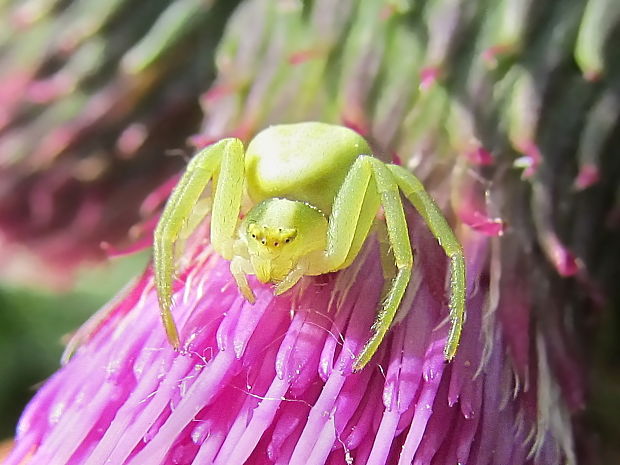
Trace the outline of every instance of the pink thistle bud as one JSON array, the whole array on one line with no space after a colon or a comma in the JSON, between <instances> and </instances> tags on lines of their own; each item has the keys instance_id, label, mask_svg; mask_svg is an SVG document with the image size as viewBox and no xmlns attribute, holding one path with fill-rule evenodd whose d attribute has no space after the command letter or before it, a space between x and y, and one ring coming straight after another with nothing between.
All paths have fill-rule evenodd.
<instances>
[{"instance_id":1,"label":"pink thistle bud","mask_svg":"<svg viewBox=\"0 0 620 465\"><path fill-rule=\"evenodd\" d=\"M523 179L530 179L536 174L542 161L542 156L538 147L533 142L528 142L519 146L519 149L524 155L514 161L513 165L518 168L523 168L523 173L522 175Z\"/></svg>"},{"instance_id":2,"label":"pink thistle bud","mask_svg":"<svg viewBox=\"0 0 620 465\"><path fill-rule=\"evenodd\" d=\"M481 146L479 146L465 153L467 160L473 164L479 166L488 166L493 165L494 161L492 153Z\"/></svg>"},{"instance_id":3,"label":"pink thistle bud","mask_svg":"<svg viewBox=\"0 0 620 465\"><path fill-rule=\"evenodd\" d=\"M582 190L586 189L599 182L600 178L600 173L598 167L595 165L590 164L586 164L581 167L577 176L574 183L574 187L578 190Z\"/></svg>"},{"instance_id":4,"label":"pink thistle bud","mask_svg":"<svg viewBox=\"0 0 620 465\"><path fill-rule=\"evenodd\" d=\"M424 69L420 73L420 82L419 87L421 91L427 91L436 83L439 78L440 74L440 69L433 67L429 67Z\"/></svg>"}]
</instances>

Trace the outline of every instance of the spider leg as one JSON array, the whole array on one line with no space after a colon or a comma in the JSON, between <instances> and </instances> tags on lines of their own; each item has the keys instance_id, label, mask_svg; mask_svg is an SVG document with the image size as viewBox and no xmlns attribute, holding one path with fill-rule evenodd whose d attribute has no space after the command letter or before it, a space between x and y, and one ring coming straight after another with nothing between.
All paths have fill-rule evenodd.
<instances>
[{"instance_id":1,"label":"spider leg","mask_svg":"<svg viewBox=\"0 0 620 465\"><path fill-rule=\"evenodd\" d=\"M198 223L192 219L197 204L205 188L213 177L220 173L213 204L213 212L226 217L216 219L211 226L217 237L212 239L217 250L216 243L226 243L227 234L233 235L237 220L240 202L237 198L236 186L224 189L222 193L218 193L226 179L238 179L239 173L230 173L239 170L238 158L243 159L243 145L238 139L225 139L204 149L193 157L189 163L186 170L167 202L154 234L153 254L155 281L161 316L169 342L177 349L179 345L179 335L171 313L172 301L172 286L175 271L174 258L175 244L188 223L194 226ZM241 179L243 176L243 163L241 163ZM203 216L207 212L202 211Z\"/></svg>"},{"instance_id":2,"label":"spider leg","mask_svg":"<svg viewBox=\"0 0 620 465\"><path fill-rule=\"evenodd\" d=\"M379 199L374 187L370 184L372 172L366 160L372 157L360 156L353 164L334 200L331 213L328 221L327 244L325 252L309 259L307 274L314 275L321 274L345 268L354 260L367 237L379 205Z\"/></svg>"},{"instance_id":3,"label":"spider leg","mask_svg":"<svg viewBox=\"0 0 620 465\"><path fill-rule=\"evenodd\" d=\"M371 156L362 155L356 159L345 179L334 201L328 225L327 247L325 253L320 256L308 261L308 274L320 274L345 268L354 260L368 234L376 215L379 205L383 206L387 224L387 235L394 254L397 269L387 291L373 328L373 334L353 363L353 370L361 370L370 360L378 348L396 314L410 278L413 261L407 226L398 187L394 178L383 163ZM392 272L393 266L383 269L386 276Z\"/></svg>"},{"instance_id":4,"label":"spider leg","mask_svg":"<svg viewBox=\"0 0 620 465\"><path fill-rule=\"evenodd\" d=\"M387 292L372 328L373 333L354 362L353 367L355 371L361 370L370 360L378 349L398 310L410 279L413 265L413 257L406 220L398 186L394 178L384 163L375 158L365 156L365 161L371 170L384 212L386 222L389 241L392 247L396 266L396 273Z\"/></svg>"},{"instance_id":5,"label":"spider leg","mask_svg":"<svg viewBox=\"0 0 620 465\"><path fill-rule=\"evenodd\" d=\"M424 188L421 182L411 173L404 168L396 165L387 165L403 193L420 214L437 240L449 259L450 287L450 298L449 303L451 326L444 351L444 355L447 360L451 360L456 354L465 318L465 297L466 287L464 254L461 246L440 209Z\"/></svg>"},{"instance_id":6,"label":"spider leg","mask_svg":"<svg viewBox=\"0 0 620 465\"><path fill-rule=\"evenodd\" d=\"M242 199L245 172L244 161L244 148L242 142L237 139L227 139L228 143L223 149L221 155L221 162L219 174L216 169L217 185L215 189L212 209L211 230L211 242L214 248L224 259L230 260L234 257L233 244L238 222Z\"/></svg>"},{"instance_id":7,"label":"spider leg","mask_svg":"<svg viewBox=\"0 0 620 465\"><path fill-rule=\"evenodd\" d=\"M377 195L370 185L371 171L360 156L353 164L342 185L334 201L328 223L326 249L311 252L301 258L293 269L275 286L275 295L280 295L292 287L305 275L320 275L348 267L357 256L371 228L379 204Z\"/></svg>"},{"instance_id":8,"label":"spider leg","mask_svg":"<svg viewBox=\"0 0 620 465\"><path fill-rule=\"evenodd\" d=\"M247 301L253 304L256 299L253 291L248 282L247 277L248 273L252 272L251 263L247 258L239 256L234 256L230 263L230 270L236 282L237 286Z\"/></svg>"},{"instance_id":9,"label":"spider leg","mask_svg":"<svg viewBox=\"0 0 620 465\"><path fill-rule=\"evenodd\" d=\"M389 283L395 278L397 270L395 263L395 258L393 252L392 252L388 234L387 226L384 220L382 219L375 220L374 228L376 232L376 236L379 243L380 251L380 256L385 286L382 292L382 300L386 296L389 289Z\"/></svg>"},{"instance_id":10,"label":"spider leg","mask_svg":"<svg viewBox=\"0 0 620 465\"><path fill-rule=\"evenodd\" d=\"M276 284L274 291L274 295L280 295L282 294L294 286L302 277L308 273L307 259L304 256L300 261L284 278L284 279Z\"/></svg>"}]
</instances>

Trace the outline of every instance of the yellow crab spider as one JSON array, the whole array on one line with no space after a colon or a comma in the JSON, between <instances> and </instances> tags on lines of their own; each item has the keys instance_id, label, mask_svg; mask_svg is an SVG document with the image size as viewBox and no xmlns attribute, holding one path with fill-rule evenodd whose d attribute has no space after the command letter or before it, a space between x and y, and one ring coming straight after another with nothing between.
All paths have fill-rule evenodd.
<instances>
[{"instance_id":1,"label":"yellow crab spider","mask_svg":"<svg viewBox=\"0 0 620 465\"><path fill-rule=\"evenodd\" d=\"M449 258L449 305L451 325L443 355L450 361L456 353L465 316L465 267L462 249L441 211L416 177L400 166L384 163L372 156L368 143L357 133L344 127L315 122L295 124L272 126L256 135L245 151L241 141L233 138L225 139L207 147L191 159L184 174L169 199L154 234L154 272L161 316L170 343L178 349L179 337L171 312L175 243L190 222L203 191L212 179L211 242L216 252L230 262L230 269L240 291L248 301L254 303L254 295L246 276L254 274L261 283L275 283L274 294L279 295L291 288L303 275L319 275L347 268L357 256L382 206L386 223L388 237L396 267L372 328L372 335L354 362L353 369L360 370L369 362L391 325L410 279L413 263L412 250L400 193L410 201L420 214ZM245 190L253 205L240 220L242 198Z\"/></svg>"}]
</instances>

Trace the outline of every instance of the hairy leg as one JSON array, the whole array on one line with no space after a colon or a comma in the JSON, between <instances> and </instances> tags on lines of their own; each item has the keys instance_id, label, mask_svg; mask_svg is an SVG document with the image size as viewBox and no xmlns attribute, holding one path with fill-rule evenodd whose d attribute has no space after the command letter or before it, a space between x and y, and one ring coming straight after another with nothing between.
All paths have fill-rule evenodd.
<instances>
[{"instance_id":1,"label":"hairy leg","mask_svg":"<svg viewBox=\"0 0 620 465\"><path fill-rule=\"evenodd\" d=\"M438 206L426 191L420 181L411 173L404 168L394 165L388 165L388 169L393 173L395 179L403 193L416 209L422 217L446 254L449 260L449 274L450 298L449 303L451 326L447 342L444 351L444 355L447 360L451 360L456 354L466 314L465 309L465 297L466 287L464 254L461 246Z\"/></svg>"},{"instance_id":2,"label":"hairy leg","mask_svg":"<svg viewBox=\"0 0 620 465\"><path fill-rule=\"evenodd\" d=\"M214 191L211 225L211 242L215 250L224 258L230 261L233 257L233 244L239 218L244 182L244 147L239 139L228 139L228 143L224 147L221 154L221 163L218 171L216 169L217 185Z\"/></svg>"},{"instance_id":3,"label":"hairy leg","mask_svg":"<svg viewBox=\"0 0 620 465\"><path fill-rule=\"evenodd\" d=\"M398 187L392 175L384 163L374 158L368 157L367 162L372 170L372 175L379 193L386 220L389 242L392 248L396 264L396 274L386 294L372 329L373 333L354 362L353 370L360 370L368 363L377 350L390 327L398 310L410 279L413 265L413 258L407 225Z\"/></svg>"},{"instance_id":4,"label":"hairy leg","mask_svg":"<svg viewBox=\"0 0 620 465\"><path fill-rule=\"evenodd\" d=\"M230 270L236 282L237 286L247 301L253 304L256 301L254 293L247 280L247 275L253 271L250 262L247 258L239 256L234 256L230 263Z\"/></svg>"},{"instance_id":5,"label":"hairy leg","mask_svg":"<svg viewBox=\"0 0 620 465\"><path fill-rule=\"evenodd\" d=\"M193 157L184 173L167 202L154 234L154 245L153 253L155 281L158 297L161 316L168 339L176 349L180 344L178 332L171 313L172 301L172 286L175 272L174 255L175 245L179 237L194 214L196 207L205 188L219 169L223 158L229 157L233 158L238 157L238 153L230 154L244 149L237 139L225 139L206 148ZM229 218L225 224L227 225L233 220Z\"/></svg>"},{"instance_id":6,"label":"hairy leg","mask_svg":"<svg viewBox=\"0 0 620 465\"><path fill-rule=\"evenodd\" d=\"M355 257L350 257L350 250L356 239L360 218L366 217L364 209L373 209L375 214L377 206L369 205L364 202L368 190L374 188L371 184L371 170L366 160L372 157L360 156L353 164L342 185L334 201L328 223L327 246L323 258L315 261L319 266L317 270L313 263L309 264L310 270L309 274L320 274L341 269Z\"/></svg>"}]
</instances>

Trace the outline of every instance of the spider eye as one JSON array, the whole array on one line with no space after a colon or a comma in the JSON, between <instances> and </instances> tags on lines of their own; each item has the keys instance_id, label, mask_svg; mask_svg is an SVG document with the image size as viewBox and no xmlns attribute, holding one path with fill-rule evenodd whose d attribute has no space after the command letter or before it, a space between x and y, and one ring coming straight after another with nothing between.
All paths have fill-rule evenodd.
<instances>
[{"instance_id":1,"label":"spider eye","mask_svg":"<svg viewBox=\"0 0 620 465\"><path fill-rule=\"evenodd\" d=\"M286 240L285 238L285 243L290 243L291 241L288 237Z\"/></svg>"},{"instance_id":2,"label":"spider eye","mask_svg":"<svg viewBox=\"0 0 620 465\"><path fill-rule=\"evenodd\" d=\"M280 244L277 242L275 242L274 245L276 247Z\"/></svg>"},{"instance_id":3,"label":"spider eye","mask_svg":"<svg viewBox=\"0 0 620 465\"><path fill-rule=\"evenodd\" d=\"M251 235L252 238L256 238L256 235L254 234Z\"/></svg>"}]
</instances>

